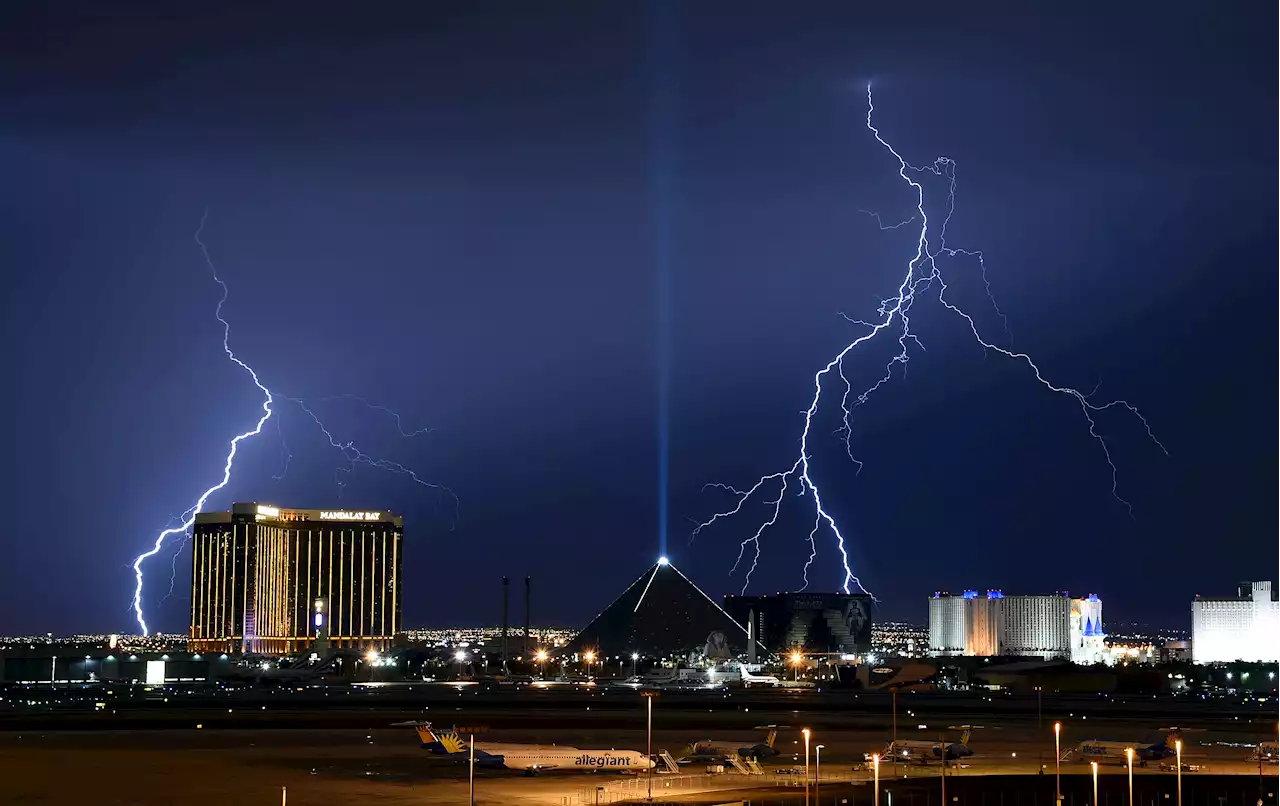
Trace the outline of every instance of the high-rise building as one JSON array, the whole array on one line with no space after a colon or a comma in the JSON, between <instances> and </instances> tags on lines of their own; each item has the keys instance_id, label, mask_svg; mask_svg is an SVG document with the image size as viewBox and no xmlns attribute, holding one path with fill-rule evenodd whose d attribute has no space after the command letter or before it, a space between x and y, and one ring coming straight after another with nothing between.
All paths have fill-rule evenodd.
<instances>
[{"instance_id":1,"label":"high-rise building","mask_svg":"<svg viewBox=\"0 0 1280 806\"><path fill-rule=\"evenodd\" d=\"M938 592L930 600L930 653L936 656L952 655L1041 657L1047 659L1085 657L1073 650L1072 616L1073 610L1085 613L1089 631L1088 647L1101 646L1101 600L1092 594L1084 599L1071 599L1065 594L1041 595L1006 595L995 589L982 594L968 589L959 596ZM1080 642L1083 648L1086 643L1082 635Z\"/></svg>"},{"instance_id":2,"label":"high-rise building","mask_svg":"<svg viewBox=\"0 0 1280 806\"><path fill-rule=\"evenodd\" d=\"M755 637L768 652L781 653L797 650L814 653L867 654L871 648L872 618L872 598L866 594L792 592L760 596L725 596L724 609L740 624L754 624Z\"/></svg>"},{"instance_id":3,"label":"high-rise building","mask_svg":"<svg viewBox=\"0 0 1280 806\"><path fill-rule=\"evenodd\" d=\"M929 601L929 651L933 656L965 655L966 639L965 628L967 601L977 596L976 591L967 591L960 598L943 592L936 593Z\"/></svg>"},{"instance_id":4,"label":"high-rise building","mask_svg":"<svg viewBox=\"0 0 1280 806\"><path fill-rule=\"evenodd\" d=\"M1235 660L1269 662L1280 660L1280 602L1270 581L1240 583L1235 597L1196 597L1192 603L1192 631L1191 652L1194 663L1230 662Z\"/></svg>"},{"instance_id":5,"label":"high-rise building","mask_svg":"<svg viewBox=\"0 0 1280 806\"><path fill-rule=\"evenodd\" d=\"M387 512L370 511L285 509L254 503L236 503L228 511L197 514L193 530L192 561L192 591L189 645L193 651L291 653L326 641L329 647L381 648L390 646L401 625L401 590L403 518Z\"/></svg>"}]
</instances>

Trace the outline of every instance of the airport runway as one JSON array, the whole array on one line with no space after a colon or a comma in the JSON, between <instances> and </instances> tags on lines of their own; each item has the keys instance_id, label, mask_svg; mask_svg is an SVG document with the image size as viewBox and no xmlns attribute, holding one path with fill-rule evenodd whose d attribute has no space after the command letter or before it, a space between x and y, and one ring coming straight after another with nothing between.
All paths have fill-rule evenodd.
<instances>
[{"instance_id":1,"label":"airport runway","mask_svg":"<svg viewBox=\"0 0 1280 806\"><path fill-rule=\"evenodd\" d=\"M0 715L0 779L5 802L40 804L277 804L286 789L289 804L466 804L466 768L422 751L412 730L389 726L408 718L487 728L480 741L560 743L586 749L646 749L644 701L635 691L466 691L420 686L406 687L214 691L181 689L11 692ZM1185 729L1186 761L1204 769L1184 775L1185 806L1256 803L1258 769L1244 746L1275 731L1275 704L1098 698L1069 700L1031 699L974 695L903 696L899 697L898 739L957 738L950 725L977 724L971 743L976 755L950 772L948 802L1003 806L1052 802L1053 720L1063 721L1063 750L1089 737L1149 743L1172 721ZM687 802L710 788L706 803L748 798L754 803L804 802L802 789L780 785L803 779L804 750L800 727L812 729L812 747L822 744L822 777L869 778L854 769L865 753L883 748L894 730L890 698L883 694L753 691L660 694L654 709L654 748L676 753L695 740L711 738L748 745L762 740L758 725L779 724L778 756L766 764L768 776L705 775L705 765L684 767L685 776L654 776L659 802ZM648 790L635 776L551 772L531 779L509 771L481 770L476 781L478 804L571 804L620 801ZM900 803L941 803L937 765L899 769L908 779L894 783ZM1164 804L1175 775L1151 769L1137 771L1138 792ZM1062 764L1069 805L1087 803L1088 765ZM867 786L852 787L826 780L822 802L870 803ZM1124 789L1123 767L1102 768L1102 795L1118 798ZM1234 776L1215 790L1227 800L1196 799L1197 781L1205 787L1221 773ZM1264 783L1275 789L1276 766L1264 767ZM745 795L722 790L746 783L757 788Z\"/></svg>"}]
</instances>

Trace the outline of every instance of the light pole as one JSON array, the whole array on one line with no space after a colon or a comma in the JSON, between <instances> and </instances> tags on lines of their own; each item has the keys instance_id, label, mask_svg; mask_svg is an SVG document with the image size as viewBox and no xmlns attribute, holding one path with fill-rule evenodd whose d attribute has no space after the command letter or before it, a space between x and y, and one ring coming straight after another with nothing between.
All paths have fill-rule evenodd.
<instances>
[{"instance_id":1,"label":"light pole","mask_svg":"<svg viewBox=\"0 0 1280 806\"><path fill-rule=\"evenodd\" d=\"M947 756L945 739L940 736L940 745L942 749L941 758L941 803L945 806L946 802L946 782Z\"/></svg>"},{"instance_id":2,"label":"light pole","mask_svg":"<svg viewBox=\"0 0 1280 806\"><path fill-rule=\"evenodd\" d=\"M535 655L535 658L539 667L539 678L545 678L545 663L548 658L548 653L544 650L538 650Z\"/></svg>"},{"instance_id":3,"label":"light pole","mask_svg":"<svg viewBox=\"0 0 1280 806\"><path fill-rule=\"evenodd\" d=\"M1060 744L1061 722L1054 722L1055 749L1055 782L1056 802L1060 804L1062 797L1060 783L1060 766L1061 759Z\"/></svg>"},{"instance_id":4,"label":"light pole","mask_svg":"<svg viewBox=\"0 0 1280 806\"><path fill-rule=\"evenodd\" d=\"M793 681L798 681L798 670L802 660L802 655L798 652L793 652L790 657L791 662L793 666Z\"/></svg>"},{"instance_id":5,"label":"light pole","mask_svg":"<svg viewBox=\"0 0 1280 806\"><path fill-rule=\"evenodd\" d=\"M474 734L470 734L469 749L469 802L470 806L475 806L475 780L474 776L475 768L475 749Z\"/></svg>"},{"instance_id":6,"label":"light pole","mask_svg":"<svg viewBox=\"0 0 1280 806\"><path fill-rule=\"evenodd\" d=\"M646 699L647 723L647 751L650 762L647 777L647 798L648 802L652 802L652 784L653 772L655 764L652 752L652 709L653 693L649 692L644 695Z\"/></svg>"},{"instance_id":7,"label":"light pole","mask_svg":"<svg viewBox=\"0 0 1280 806\"><path fill-rule=\"evenodd\" d=\"M1133 748L1126 748L1125 752L1127 761L1128 773L1128 800L1129 806L1133 805L1133 756L1134 752Z\"/></svg>"},{"instance_id":8,"label":"light pole","mask_svg":"<svg viewBox=\"0 0 1280 806\"><path fill-rule=\"evenodd\" d=\"M1177 806L1181 806L1182 802L1181 775L1182 769L1181 755L1182 747L1182 740L1178 738L1175 742L1177 769Z\"/></svg>"},{"instance_id":9,"label":"light pole","mask_svg":"<svg viewBox=\"0 0 1280 806\"><path fill-rule=\"evenodd\" d=\"M639 657L638 653L633 652L631 655L632 665L632 677L637 677L637 664Z\"/></svg>"},{"instance_id":10,"label":"light pole","mask_svg":"<svg viewBox=\"0 0 1280 806\"><path fill-rule=\"evenodd\" d=\"M808 800L810 777L809 757L810 749L810 739L811 733L809 728L803 728L802 732L804 740L805 750L805 783L806 803Z\"/></svg>"},{"instance_id":11,"label":"light pole","mask_svg":"<svg viewBox=\"0 0 1280 806\"><path fill-rule=\"evenodd\" d=\"M583 656L587 666L587 673L588 683L591 679L591 669L596 657L595 653L592 651L587 651Z\"/></svg>"},{"instance_id":12,"label":"light pole","mask_svg":"<svg viewBox=\"0 0 1280 806\"><path fill-rule=\"evenodd\" d=\"M1093 794L1093 806L1098 806L1098 764L1095 760L1090 762L1091 767Z\"/></svg>"},{"instance_id":13,"label":"light pole","mask_svg":"<svg viewBox=\"0 0 1280 806\"><path fill-rule=\"evenodd\" d=\"M899 752L896 746L896 738L897 710L896 706L897 696L897 687L893 687L892 692L892 735L890 748L892 753L893 767L890 774L896 776L897 772L897 759Z\"/></svg>"},{"instance_id":14,"label":"light pole","mask_svg":"<svg viewBox=\"0 0 1280 806\"><path fill-rule=\"evenodd\" d=\"M879 778L880 757L878 753L872 756L873 770L874 791L873 806L879 806L879 795L880 791Z\"/></svg>"},{"instance_id":15,"label":"light pole","mask_svg":"<svg viewBox=\"0 0 1280 806\"><path fill-rule=\"evenodd\" d=\"M825 745L819 744L815 746L815 802L821 803L819 794L821 779L821 751Z\"/></svg>"},{"instance_id":16,"label":"light pole","mask_svg":"<svg viewBox=\"0 0 1280 806\"><path fill-rule=\"evenodd\" d=\"M1042 730L1042 686L1036 686L1035 689L1037 696L1037 734L1040 734ZM1039 769L1043 770L1042 746L1037 743L1038 747L1040 748Z\"/></svg>"},{"instance_id":17,"label":"light pole","mask_svg":"<svg viewBox=\"0 0 1280 806\"><path fill-rule=\"evenodd\" d=\"M458 665L458 673L457 671L458 678L462 678L462 672L463 664L467 656L466 652L462 650L458 650L455 654L454 658Z\"/></svg>"}]
</instances>

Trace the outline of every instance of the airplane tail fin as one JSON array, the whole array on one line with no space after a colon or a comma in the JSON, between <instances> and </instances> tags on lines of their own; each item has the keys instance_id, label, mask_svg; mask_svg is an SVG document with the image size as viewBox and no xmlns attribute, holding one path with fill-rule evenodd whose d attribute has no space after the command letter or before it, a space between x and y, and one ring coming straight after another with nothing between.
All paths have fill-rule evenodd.
<instances>
[{"instance_id":1,"label":"airplane tail fin","mask_svg":"<svg viewBox=\"0 0 1280 806\"><path fill-rule=\"evenodd\" d=\"M774 747L777 735L777 728L773 726L769 727L765 742L768 747L772 748Z\"/></svg>"},{"instance_id":2,"label":"airplane tail fin","mask_svg":"<svg viewBox=\"0 0 1280 806\"><path fill-rule=\"evenodd\" d=\"M441 731L436 734L437 739L447 754L465 753L468 749L467 741L462 738L455 730L451 729L446 731Z\"/></svg>"},{"instance_id":3,"label":"airplane tail fin","mask_svg":"<svg viewBox=\"0 0 1280 806\"><path fill-rule=\"evenodd\" d=\"M949 726L948 730L962 730L960 745L967 747L973 731L984 727L980 725L965 725Z\"/></svg>"},{"instance_id":4,"label":"airplane tail fin","mask_svg":"<svg viewBox=\"0 0 1280 806\"><path fill-rule=\"evenodd\" d=\"M408 721L404 722L393 723L393 727L412 727L420 740L421 745L425 747L439 744L440 740L432 729L432 723L428 721Z\"/></svg>"}]
</instances>

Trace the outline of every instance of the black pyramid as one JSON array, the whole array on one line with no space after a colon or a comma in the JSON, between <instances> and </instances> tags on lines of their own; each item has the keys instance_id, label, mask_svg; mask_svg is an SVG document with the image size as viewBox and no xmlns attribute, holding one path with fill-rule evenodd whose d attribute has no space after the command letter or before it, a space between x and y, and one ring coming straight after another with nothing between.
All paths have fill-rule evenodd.
<instances>
[{"instance_id":1,"label":"black pyramid","mask_svg":"<svg viewBox=\"0 0 1280 806\"><path fill-rule=\"evenodd\" d=\"M629 657L633 652L648 658L676 658L713 649L710 653L731 656L747 652L747 630L664 558L651 567L633 583L566 646L567 652L580 654L589 650L605 657Z\"/></svg>"}]
</instances>

